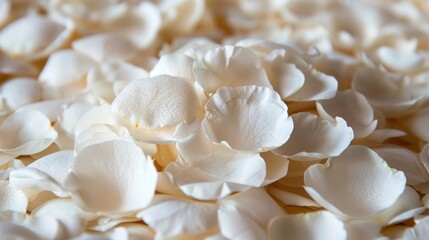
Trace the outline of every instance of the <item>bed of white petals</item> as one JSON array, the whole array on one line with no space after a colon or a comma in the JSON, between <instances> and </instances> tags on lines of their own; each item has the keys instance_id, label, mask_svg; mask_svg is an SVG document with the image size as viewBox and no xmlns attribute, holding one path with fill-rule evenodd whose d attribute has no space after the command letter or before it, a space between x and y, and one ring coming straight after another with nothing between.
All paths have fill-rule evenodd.
<instances>
[{"instance_id":1,"label":"bed of white petals","mask_svg":"<svg viewBox=\"0 0 429 240\"><path fill-rule=\"evenodd\" d=\"M161 239L310 240L429 239L429 72L429 0L241 0L0 0L0 239L86 239L90 240Z\"/></svg>"}]
</instances>

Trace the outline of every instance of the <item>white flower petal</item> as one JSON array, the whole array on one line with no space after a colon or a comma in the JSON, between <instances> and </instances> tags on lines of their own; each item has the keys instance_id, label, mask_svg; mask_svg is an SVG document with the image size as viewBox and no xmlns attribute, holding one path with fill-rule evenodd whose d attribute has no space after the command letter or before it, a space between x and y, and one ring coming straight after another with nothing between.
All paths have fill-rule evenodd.
<instances>
[{"instance_id":1,"label":"white flower petal","mask_svg":"<svg viewBox=\"0 0 429 240\"><path fill-rule=\"evenodd\" d=\"M428 226L429 222L429 217L426 217L418 223L412 228L407 229L404 233L403 238L405 240L422 240L426 239L429 234L429 230Z\"/></svg>"},{"instance_id":2,"label":"white flower petal","mask_svg":"<svg viewBox=\"0 0 429 240\"><path fill-rule=\"evenodd\" d=\"M217 205L212 203L207 203L194 201L166 195L156 195L154 199L150 205L136 216L140 218L157 232L157 236L170 236L187 233L196 235L197 234L205 232L217 226Z\"/></svg>"},{"instance_id":3,"label":"white flower petal","mask_svg":"<svg viewBox=\"0 0 429 240\"><path fill-rule=\"evenodd\" d=\"M205 13L205 2L197 0L177 1L166 0L161 2L159 6L161 12L163 16L163 30L168 34L173 36L176 35L180 35L188 33L194 28L201 19Z\"/></svg>"},{"instance_id":4,"label":"white flower petal","mask_svg":"<svg viewBox=\"0 0 429 240\"><path fill-rule=\"evenodd\" d=\"M314 114L306 112L301 112L292 115L294 126L290 139L283 145L272 151L276 154L289 157L290 159L303 161L310 160L315 160L340 155L347 147L353 139L353 131L342 118L338 117L335 118L335 123L329 121L319 117Z\"/></svg>"},{"instance_id":5,"label":"white flower petal","mask_svg":"<svg viewBox=\"0 0 429 240\"><path fill-rule=\"evenodd\" d=\"M317 102L317 109L320 116L325 117L327 113L330 117L332 119L337 116L342 117L353 130L355 138L362 138L367 136L374 131L377 125L377 120L374 120L374 114L372 108L366 99L364 95L355 91L351 90L347 90L337 94L334 98L327 100L322 100Z\"/></svg>"},{"instance_id":6,"label":"white flower petal","mask_svg":"<svg viewBox=\"0 0 429 240\"><path fill-rule=\"evenodd\" d=\"M20 190L17 190L11 187L8 181L6 181L2 180L1 182L0 180L0 211L15 211L25 213L27 209L28 200L24 193Z\"/></svg>"},{"instance_id":7,"label":"white flower petal","mask_svg":"<svg viewBox=\"0 0 429 240\"><path fill-rule=\"evenodd\" d=\"M429 142L429 129L427 128L427 124L429 120L429 107L428 107L420 109L416 114L415 114L410 117L406 122L406 125L411 132L412 133L419 138L427 142Z\"/></svg>"},{"instance_id":8,"label":"white flower petal","mask_svg":"<svg viewBox=\"0 0 429 240\"><path fill-rule=\"evenodd\" d=\"M206 111L206 115L202 123L203 129L206 135L212 142L224 144L233 149L242 151L259 152L267 151L279 147L288 140L293 127L292 119L287 115L287 106L281 101L280 97L276 92L269 88L253 86L246 86L234 88L220 88L207 103L205 107Z\"/></svg>"},{"instance_id":9,"label":"white flower petal","mask_svg":"<svg viewBox=\"0 0 429 240\"><path fill-rule=\"evenodd\" d=\"M191 164L186 162L181 164L177 160L166 167L165 171L171 173L174 181L184 193L197 199L205 200L218 199L223 197L235 191L242 191L254 187L259 187L264 181L266 173L264 160L257 154L252 154L240 153L229 151L231 152L216 152L212 153Z\"/></svg>"},{"instance_id":10,"label":"white flower petal","mask_svg":"<svg viewBox=\"0 0 429 240\"><path fill-rule=\"evenodd\" d=\"M194 79L194 75L192 69L194 59L184 54L179 54L168 54L162 55L157 63L150 72L150 76L152 77L160 75L169 75L177 77L181 77L190 79Z\"/></svg>"},{"instance_id":11,"label":"white flower petal","mask_svg":"<svg viewBox=\"0 0 429 240\"><path fill-rule=\"evenodd\" d=\"M406 81L402 76L390 74L390 73L368 67L364 67L359 69L354 76L352 83L352 89L361 93L365 96L371 105L378 108L388 117L397 117L402 116L414 111L413 107L418 103L422 96L415 96L409 91L407 91Z\"/></svg>"},{"instance_id":12,"label":"white flower petal","mask_svg":"<svg viewBox=\"0 0 429 240\"><path fill-rule=\"evenodd\" d=\"M420 197L418 193L412 188L407 186L405 190L399 197L391 207L385 211L379 216L375 219L382 223L387 225L391 225L399 223L411 218L415 217L420 214L424 212L426 208L422 206L422 202L420 201Z\"/></svg>"},{"instance_id":13,"label":"white flower petal","mask_svg":"<svg viewBox=\"0 0 429 240\"><path fill-rule=\"evenodd\" d=\"M101 64L94 68L89 71L87 77L88 88L98 96L110 103L113 101L116 96L114 86L115 82L129 82L133 80L141 79L147 77L148 75L147 71L144 69L125 62L119 61L112 61L105 63Z\"/></svg>"},{"instance_id":14,"label":"white flower petal","mask_svg":"<svg viewBox=\"0 0 429 240\"><path fill-rule=\"evenodd\" d=\"M383 65L388 69L394 71L400 71L402 72L417 69L422 66L426 62L424 56L421 54L397 49L390 47L384 46L379 48L375 52L376 56Z\"/></svg>"},{"instance_id":15,"label":"white flower petal","mask_svg":"<svg viewBox=\"0 0 429 240\"><path fill-rule=\"evenodd\" d=\"M57 118L63 110L62 106L67 103L68 103L68 101L63 99L59 99L57 100L49 100L28 104L17 109L16 112L20 112L27 111L35 110L40 112L44 114L49 120L49 121L54 122L58 119Z\"/></svg>"},{"instance_id":16,"label":"white flower petal","mask_svg":"<svg viewBox=\"0 0 429 240\"><path fill-rule=\"evenodd\" d=\"M76 52L72 50L62 50L54 53L50 56L47 62L39 76L39 80L44 83L54 86L60 86L69 84L79 80L85 75L92 66L95 66L95 62L86 56Z\"/></svg>"},{"instance_id":17,"label":"white flower petal","mask_svg":"<svg viewBox=\"0 0 429 240\"><path fill-rule=\"evenodd\" d=\"M312 207L319 207L321 206L314 201L306 197L290 192L282 190L278 188L273 187L269 187L267 190L268 193L276 199L287 205L295 206Z\"/></svg>"},{"instance_id":18,"label":"white flower petal","mask_svg":"<svg viewBox=\"0 0 429 240\"><path fill-rule=\"evenodd\" d=\"M0 222L0 232L2 233L2 237L6 239L27 239L38 240L42 240L43 238L38 235L25 227L9 222Z\"/></svg>"},{"instance_id":19,"label":"white flower petal","mask_svg":"<svg viewBox=\"0 0 429 240\"><path fill-rule=\"evenodd\" d=\"M45 149L54 142L57 136L56 131L52 128L49 120L41 113L37 111L29 111L16 112L10 115L0 124L0 135L9 137L5 138L0 138L0 150L8 154L25 155L29 155L37 153Z\"/></svg>"},{"instance_id":20,"label":"white flower petal","mask_svg":"<svg viewBox=\"0 0 429 240\"><path fill-rule=\"evenodd\" d=\"M60 24L45 17L33 14L29 14L26 16L16 20L5 27L0 33L0 48L11 55L31 59L37 59L46 56L58 48L62 46L71 35L73 28L72 24L69 21L64 24Z\"/></svg>"},{"instance_id":21,"label":"white flower petal","mask_svg":"<svg viewBox=\"0 0 429 240\"><path fill-rule=\"evenodd\" d=\"M412 151L406 148L401 146L396 145L388 146L383 146L372 149L378 154L387 162L389 166L398 170L403 171L407 179L407 184L412 185L416 185L427 181L428 180L419 167L417 158L416 154Z\"/></svg>"},{"instance_id":22,"label":"white flower petal","mask_svg":"<svg viewBox=\"0 0 429 240\"><path fill-rule=\"evenodd\" d=\"M266 170L266 176L264 182L262 186L265 186L274 182L284 177L288 172L289 162L288 158L277 155L271 152L266 152L261 154L261 157L265 160Z\"/></svg>"},{"instance_id":23,"label":"white flower petal","mask_svg":"<svg viewBox=\"0 0 429 240\"><path fill-rule=\"evenodd\" d=\"M286 61L289 62L294 63L298 68L304 75L305 79L304 84L300 89L286 99L293 101L309 101L327 99L334 97L337 91L338 87L338 83L335 77L327 75L317 70L310 65L301 58L293 53L288 54L290 55L286 55Z\"/></svg>"},{"instance_id":24,"label":"white flower petal","mask_svg":"<svg viewBox=\"0 0 429 240\"><path fill-rule=\"evenodd\" d=\"M262 61L256 54L244 47L240 47L224 46L226 47L215 48L205 53L201 60L195 60L193 69L196 80L202 87L205 91L213 93L219 88L224 87L235 87L251 85L255 85L265 87L271 87L266 73L262 65Z\"/></svg>"},{"instance_id":25,"label":"white flower petal","mask_svg":"<svg viewBox=\"0 0 429 240\"><path fill-rule=\"evenodd\" d=\"M0 50L0 62L2 63L0 66L0 73L3 74L17 76L37 76L38 72L38 71L34 66L27 62L18 60L13 58L7 54Z\"/></svg>"},{"instance_id":26,"label":"white flower petal","mask_svg":"<svg viewBox=\"0 0 429 240\"><path fill-rule=\"evenodd\" d=\"M93 35L74 41L72 44L73 49L80 53L90 57L95 61L100 63L105 62L117 60L127 59L133 55L137 52L137 48L128 40L120 36L111 34L96 34L98 35Z\"/></svg>"},{"instance_id":27,"label":"white flower petal","mask_svg":"<svg viewBox=\"0 0 429 240\"><path fill-rule=\"evenodd\" d=\"M285 239L285 235L289 240L300 240L304 239L309 240L314 240L322 238L336 240L347 240L347 233L344 227L344 224L331 213L327 211L318 211L318 212L279 216L271 220L269 225L270 239L277 240Z\"/></svg>"},{"instance_id":28,"label":"white flower petal","mask_svg":"<svg viewBox=\"0 0 429 240\"><path fill-rule=\"evenodd\" d=\"M72 170L67 177L65 187L68 189L73 200L83 209L90 212L98 212L106 214L119 214L138 210L146 206L153 198L155 189L157 176L155 168L151 160L146 157L140 148L132 143L123 141L110 141L89 146L78 153L73 164Z\"/></svg>"},{"instance_id":29,"label":"white flower petal","mask_svg":"<svg viewBox=\"0 0 429 240\"><path fill-rule=\"evenodd\" d=\"M4 98L9 109L14 110L21 106L41 100L42 96L42 88L40 84L35 80L27 78L15 78L10 80L9 80L1 86L0 92L3 97Z\"/></svg>"},{"instance_id":30,"label":"white flower petal","mask_svg":"<svg viewBox=\"0 0 429 240\"><path fill-rule=\"evenodd\" d=\"M186 79L166 75L156 76L156 77L133 81L127 85L123 91L116 97L112 104L112 111L118 114L126 120L129 128L144 128L153 129L167 127L173 127L185 121L191 122L196 116L198 110L199 100L192 84Z\"/></svg>"},{"instance_id":31,"label":"white flower petal","mask_svg":"<svg viewBox=\"0 0 429 240\"><path fill-rule=\"evenodd\" d=\"M389 208L404 191L406 179L402 172L389 168L385 161L373 151L366 147L362 146L350 146L340 156L329 159L326 164L316 164L309 167L304 174L305 188L307 191L318 203L341 217L360 218L372 217Z\"/></svg>"},{"instance_id":32,"label":"white flower petal","mask_svg":"<svg viewBox=\"0 0 429 240\"><path fill-rule=\"evenodd\" d=\"M266 239L267 235L268 225L271 219L284 214L282 209L277 204L263 189L257 188L259 189L253 189L225 198L220 201L220 206L218 212L218 218L220 230L223 236L229 239L242 240L240 239L253 240Z\"/></svg>"},{"instance_id":33,"label":"white flower petal","mask_svg":"<svg viewBox=\"0 0 429 240\"><path fill-rule=\"evenodd\" d=\"M54 179L46 173L40 170L34 168L28 167L22 167L14 170L10 172L9 180L12 187L20 190L24 191L30 199L36 198L40 192L45 191L54 192L58 196L65 197L69 196L63 189L61 185Z\"/></svg>"}]
</instances>

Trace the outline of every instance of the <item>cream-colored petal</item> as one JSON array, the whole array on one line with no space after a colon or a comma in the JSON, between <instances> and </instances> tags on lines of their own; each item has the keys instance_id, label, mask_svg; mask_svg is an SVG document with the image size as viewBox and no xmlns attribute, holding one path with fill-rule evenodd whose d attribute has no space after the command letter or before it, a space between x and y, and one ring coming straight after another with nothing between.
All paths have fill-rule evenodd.
<instances>
[{"instance_id":1,"label":"cream-colored petal","mask_svg":"<svg viewBox=\"0 0 429 240\"><path fill-rule=\"evenodd\" d=\"M399 197L392 206L376 218L377 221L383 224L387 225L391 225L399 223L411 218L415 217L423 212L427 209L422 205L419 194L412 188L407 186L405 190Z\"/></svg>"},{"instance_id":2,"label":"cream-colored petal","mask_svg":"<svg viewBox=\"0 0 429 240\"><path fill-rule=\"evenodd\" d=\"M0 183L0 211L13 211L25 213L27 209L28 200L24 193L20 190L15 190L17 189L12 188L8 181L1 180Z\"/></svg>"},{"instance_id":3,"label":"cream-colored petal","mask_svg":"<svg viewBox=\"0 0 429 240\"><path fill-rule=\"evenodd\" d=\"M73 49L80 53L90 57L90 58L99 63L111 61L126 59L137 53L137 48L128 40L120 36L111 34L97 34L76 40L72 44Z\"/></svg>"},{"instance_id":4,"label":"cream-colored petal","mask_svg":"<svg viewBox=\"0 0 429 240\"><path fill-rule=\"evenodd\" d=\"M44 114L51 122L55 122L60 114L63 110L62 106L69 102L70 101L62 99L58 99L56 100L47 100L33 103L25 105L17 109L16 112L34 111L38 111Z\"/></svg>"},{"instance_id":5,"label":"cream-colored petal","mask_svg":"<svg viewBox=\"0 0 429 240\"><path fill-rule=\"evenodd\" d=\"M345 227L347 231L347 239L350 240L372 239L384 240L383 239L382 237L381 239L377 238L380 234L381 226L380 224L374 221L358 220L351 220L353 221L348 221L345 223Z\"/></svg>"},{"instance_id":6,"label":"cream-colored petal","mask_svg":"<svg viewBox=\"0 0 429 240\"><path fill-rule=\"evenodd\" d=\"M278 200L287 205L295 206L312 207L319 207L321 206L314 201L310 199L300 195L291 192L285 191L275 187L271 186L266 191L274 198Z\"/></svg>"},{"instance_id":7,"label":"cream-colored petal","mask_svg":"<svg viewBox=\"0 0 429 240\"><path fill-rule=\"evenodd\" d=\"M234 88L220 88L207 103L205 107L206 111L206 115L202 123L203 129L206 135L212 142L222 144L236 150L254 152L264 152L279 147L288 140L293 128L293 123L287 112L287 106L281 101L280 97L276 92L269 88L253 86L246 86Z\"/></svg>"},{"instance_id":8,"label":"cream-colored petal","mask_svg":"<svg viewBox=\"0 0 429 240\"><path fill-rule=\"evenodd\" d=\"M10 0L5 0L1 2L0 3L0 27L4 26L3 25L8 19L10 15L11 8L11 4Z\"/></svg>"},{"instance_id":9,"label":"cream-colored petal","mask_svg":"<svg viewBox=\"0 0 429 240\"><path fill-rule=\"evenodd\" d=\"M355 138L362 138L367 136L374 131L377 125L377 120L374 119L374 114L372 108L366 99L365 96L360 93L353 90L347 90L337 94L334 98L327 100L322 100L317 102L317 108L320 116L325 117L327 113L332 119L337 116L342 117L353 130Z\"/></svg>"},{"instance_id":10,"label":"cream-colored petal","mask_svg":"<svg viewBox=\"0 0 429 240\"><path fill-rule=\"evenodd\" d=\"M129 128L144 128L153 129L167 127L173 127L185 121L191 122L196 116L198 109L199 102L198 97L193 86L188 79L181 78L165 75L162 75L151 78L147 78L140 80L133 81L127 85L123 91L116 97L112 104L112 111L124 118L127 122Z\"/></svg>"},{"instance_id":11,"label":"cream-colored petal","mask_svg":"<svg viewBox=\"0 0 429 240\"><path fill-rule=\"evenodd\" d=\"M14 223L8 222L0 222L0 232L2 233L2 237L6 239L27 239L38 240L42 240L43 238L39 236L38 235L27 228Z\"/></svg>"},{"instance_id":12,"label":"cream-colored petal","mask_svg":"<svg viewBox=\"0 0 429 240\"><path fill-rule=\"evenodd\" d=\"M133 80L141 79L147 77L148 75L147 71L144 69L128 63L121 61L111 61L106 63L101 64L96 67L92 68L88 73L87 77L88 89L109 103L113 101L116 96L114 86L115 82L119 82L123 81L130 82Z\"/></svg>"},{"instance_id":13,"label":"cream-colored petal","mask_svg":"<svg viewBox=\"0 0 429 240\"><path fill-rule=\"evenodd\" d=\"M418 158L414 152L404 147L396 145L389 145L385 146L382 146L372 149L378 154L386 161L389 166L398 170L403 171L407 179L407 184L411 185L413 186L427 181L427 174L426 176L419 167Z\"/></svg>"},{"instance_id":14,"label":"cream-colored petal","mask_svg":"<svg viewBox=\"0 0 429 240\"><path fill-rule=\"evenodd\" d=\"M236 153L237 152L215 152L200 159L192 164L185 161L182 163L178 160L170 164L166 167L165 171L171 173L174 182L184 193L197 199L206 200L219 199L235 191L242 191L254 187L260 187L264 180L266 173L264 160L257 154Z\"/></svg>"},{"instance_id":15,"label":"cream-colored petal","mask_svg":"<svg viewBox=\"0 0 429 240\"><path fill-rule=\"evenodd\" d=\"M376 50L375 54L379 61L388 69L394 71L398 71L403 72L416 69L423 66L426 61L423 55L418 53L405 51L404 50L396 49L391 47L383 46Z\"/></svg>"},{"instance_id":16,"label":"cream-colored petal","mask_svg":"<svg viewBox=\"0 0 429 240\"><path fill-rule=\"evenodd\" d=\"M327 75L317 70L310 64L306 62L300 57L291 52L286 55L286 62L295 64L298 69L304 74L305 79L304 84L300 89L286 99L293 101L309 101L318 100L329 99L334 97L336 93L338 88L338 83L334 76Z\"/></svg>"},{"instance_id":17,"label":"cream-colored petal","mask_svg":"<svg viewBox=\"0 0 429 240\"><path fill-rule=\"evenodd\" d=\"M406 125L411 132L412 133L419 138L427 142L429 142L429 131L427 127L427 123L429 120L429 107L426 107L421 109L410 117L406 122Z\"/></svg>"},{"instance_id":18,"label":"cream-colored petal","mask_svg":"<svg viewBox=\"0 0 429 240\"><path fill-rule=\"evenodd\" d=\"M331 213L327 211L320 211L316 212L280 216L275 218L270 221L269 229L270 239L275 240L287 239L294 240L300 240L304 239L309 240L323 239L342 240L348 239L346 230L345 230L343 222L338 219Z\"/></svg>"},{"instance_id":19,"label":"cream-colored petal","mask_svg":"<svg viewBox=\"0 0 429 240\"><path fill-rule=\"evenodd\" d=\"M29 76L36 77L38 73L38 69L37 71L36 67L25 61L21 61L13 58L7 54L0 50L0 62L2 63L0 66L0 73L3 74L17 76Z\"/></svg>"},{"instance_id":20,"label":"cream-colored petal","mask_svg":"<svg viewBox=\"0 0 429 240\"><path fill-rule=\"evenodd\" d=\"M417 224L412 228L407 229L404 233L403 238L405 240L422 240L426 239L429 234L429 230L428 226L429 222L429 217L426 217L423 219Z\"/></svg>"},{"instance_id":21,"label":"cream-colored petal","mask_svg":"<svg viewBox=\"0 0 429 240\"><path fill-rule=\"evenodd\" d=\"M274 182L284 177L288 173L289 163L290 162L288 158L282 156L276 155L270 151L271 152L266 152L261 154L261 157L264 159L266 167L266 176L264 182L262 186L265 186Z\"/></svg>"},{"instance_id":22,"label":"cream-colored petal","mask_svg":"<svg viewBox=\"0 0 429 240\"><path fill-rule=\"evenodd\" d=\"M13 56L21 57L29 59L37 59L46 56L65 44L66 40L72 35L73 26L71 22L58 23L46 17L33 14L28 14L28 15L9 24L0 32L0 48L6 52Z\"/></svg>"},{"instance_id":23,"label":"cream-colored petal","mask_svg":"<svg viewBox=\"0 0 429 240\"><path fill-rule=\"evenodd\" d=\"M266 239L267 237L268 225L271 219L284 214L282 209L277 204L263 189L257 188L259 189L252 189L229 197L223 198L220 202L220 206L218 212L218 218L220 230L223 236L229 239L233 239L242 240L240 239L253 240Z\"/></svg>"},{"instance_id":24,"label":"cream-colored petal","mask_svg":"<svg viewBox=\"0 0 429 240\"><path fill-rule=\"evenodd\" d=\"M21 106L41 100L42 96L42 88L40 84L36 80L28 78L15 78L8 81L1 85L0 92L3 97L4 98L9 109L14 110Z\"/></svg>"},{"instance_id":25,"label":"cream-colored petal","mask_svg":"<svg viewBox=\"0 0 429 240\"><path fill-rule=\"evenodd\" d=\"M150 73L150 77L161 75L169 75L173 76L186 78L194 80L194 75L192 69L194 59L184 54L166 54L162 55L157 63L153 68Z\"/></svg>"},{"instance_id":26,"label":"cream-colored petal","mask_svg":"<svg viewBox=\"0 0 429 240\"><path fill-rule=\"evenodd\" d=\"M181 234L191 234L196 235L207 231L217 226L217 204L200 202L185 199L166 195L156 195L154 199L148 207L137 215L137 217L142 219L146 223L153 229L154 229L159 237L166 237Z\"/></svg>"},{"instance_id":27,"label":"cream-colored petal","mask_svg":"<svg viewBox=\"0 0 429 240\"><path fill-rule=\"evenodd\" d=\"M146 157L140 148L132 143L124 141L111 141L92 145L79 152L74 160L72 170L68 175L66 180L65 187L69 191L72 198L81 208L87 211L108 214L122 214L139 210L145 207L153 199L157 178L156 170L151 159Z\"/></svg>"},{"instance_id":28,"label":"cream-colored petal","mask_svg":"<svg viewBox=\"0 0 429 240\"><path fill-rule=\"evenodd\" d=\"M388 72L367 67L363 67L355 73L352 83L352 89L361 93L365 96L371 105L379 109L388 117L399 117L408 114L413 111L415 106L419 103L421 96L415 95L410 91L408 90L410 83L408 83L406 79L399 75L395 75Z\"/></svg>"},{"instance_id":29,"label":"cream-colored petal","mask_svg":"<svg viewBox=\"0 0 429 240\"><path fill-rule=\"evenodd\" d=\"M6 138L0 138L0 150L6 153L20 155L29 155L37 153L45 149L54 142L57 136L57 132L52 128L49 120L41 112L29 110L29 111L15 112L7 117L0 125L0 136L9 136Z\"/></svg>"},{"instance_id":30,"label":"cream-colored petal","mask_svg":"<svg viewBox=\"0 0 429 240\"><path fill-rule=\"evenodd\" d=\"M67 85L80 80L84 77L91 67L95 66L95 62L88 57L72 50L62 50L54 53L50 56L47 62L39 76L39 80L43 83L54 87Z\"/></svg>"},{"instance_id":31,"label":"cream-colored petal","mask_svg":"<svg viewBox=\"0 0 429 240\"><path fill-rule=\"evenodd\" d=\"M225 87L235 87L251 85L255 85L265 87L271 87L266 73L262 65L261 59L249 49L241 47L224 46L226 47L215 48L208 51L201 59L194 62L193 71L197 81L206 92L214 93L218 88Z\"/></svg>"},{"instance_id":32,"label":"cream-colored petal","mask_svg":"<svg viewBox=\"0 0 429 240\"><path fill-rule=\"evenodd\" d=\"M406 178L402 172L390 168L387 164L380 156L370 149L363 146L355 145L347 148L340 156L329 159L326 164L316 164L309 167L304 174L305 188L310 195L322 206L344 217L355 218L365 218L374 216L387 209L392 206L405 189Z\"/></svg>"},{"instance_id":33,"label":"cream-colored petal","mask_svg":"<svg viewBox=\"0 0 429 240\"><path fill-rule=\"evenodd\" d=\"M192 0L179 1L169 0L165 0L160 2L159 8L163 17L163 30L169 35L180 35L188 33L194 28L203 17L205 13L205 7L206 3L204 1Z\"/></svg>"},{"instance_id":34,"label":"cream-colored petal","mask_svg":"<svg viewBox=\"0 0 429 240\"><path fill-rule=\"evenodd\" d=\"M272 151L276 154L289 157L290 159L303 161L310 160L315 160L340 155L349 145L353 138L353 131L342 118L336 117L334 122L321 118L314 114L306 112L302 112L291 115L294 122L294 127L290 139L283 145Z\"/></svg>"}]
</instances>

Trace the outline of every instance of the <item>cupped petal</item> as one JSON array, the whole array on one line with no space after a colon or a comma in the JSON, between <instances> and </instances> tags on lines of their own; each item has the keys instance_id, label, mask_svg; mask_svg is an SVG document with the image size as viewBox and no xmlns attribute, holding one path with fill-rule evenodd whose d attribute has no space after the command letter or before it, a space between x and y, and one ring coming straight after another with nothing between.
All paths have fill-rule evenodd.
<instances>
[{"instance_id":1,"label":"cupped petal","mask_svg":"<svg viewBox=\"0 0 429 240\"><path fill-rule=\"evenodd\" d=\"M285 235L289 240L300 240L304 239L309 240L316 240L323 236L324 239L341 240L347 240L347 234L343 222L338 219L335 215L327 211L317 211L319 212L306 213L291 215L286 215L277 217L271 220L269 227L270 239L277 240L285 239Z\"/></svg>"},{"instance_id":2,"label":"cupped petal","mask_svg":"<svg viewBox=\"0 0 429 240\"><path fill-rule=\"evenodd\" d=\"M353 130L355 138L362 138L367 136L374 131L377 125L377 120L374 119L374 115L372 107L366 99L364 95L360 93L350 89L339 93L332 99L318 101L316 106L318 111L321 116L327 119L332 121L334 117L338 116L344 119L347 123Z\"/></svg>"},{"instance_id":3,"label":"cupped petal","mask_svg":"<svg viewBox=\"0 0 429 240\"><path fill-rule=\"evenodd\" d=\"M410 70L414 70L422 67L426 62L424 55L419 53L406 51L406 50L397 49L390 47L385 46L378 48L375 52L376 58L389 70L394 71L405 72Z\"/></svg>"},{"instance_id":4,"label":"cupped petal","mask_svg":"<svg viewBox=\"0 0 429 240\"><path fill-rule=\"evenodd\" d=\"M286 104L281 101L280 97L276 92L269 88L254 86L246 86L234 88L220 88L207 103L205 107L206 111L206 115L202 123L203 129L206 135L212 142L225 145L236 150L254 152L261 152L270 150L279 147L288 140L293 128L293 124L292 119L288 116Z\"/></svg>"},{"instance_id":5,"label":"cupped petal","mask_svg":"<svg viewBox=\"0 0 429 240\"><path fill-rule=\"evenodd\" d=\"M13 58L7 54L0 50L0 62L2 63L0 66L0 74L10 75L15 76L37 76L38 72L38 71L35 66L25 61L19 60Z\"/></svg>"},{"instance_id":6,"label":"cupped petal","mask_svg":"<svg viewBox=\"0 0 429 240\"><path fill-rule=\"evenodd\" d=\"M202 59L196 59L194 63L193 70L196 80L206 92L214 93L218 88L225 87L235 87L251 85L255 85L263 87L271 87L271 85L262 64L261 58L247 48L241 47L226 46L212 49L205 53Z\"/></svg>"},{"instance_id":7,"label":"cupped petal","mask_svg":"<svg viewBox=\"0 0 429 240\"><path fill-rule=\"evenodd\" d=\"M65 184L65 188L69 191L72 198L84 211L108 214L121 214L136 211L145 207L153 199L157 178L156 170L151 159L146 157L140 148L132 143L124 141L110 141L92 145L84 149L77 154L71 171L68 175Z\"/></svg>"},{"instance_id":8,"label":"cupped petal","mask_svg":"<svg viewBox=\"0 0 429 240\"><path fill-rule=\"evenodd\" d=\"M380 70L367 67L363 67L356 72L353 78L352 85L352 89L361 93L365 96L371 105L379 109L388 117L398 117L406 115L414 111L422 97L423 96L415 95L408 89L410 84L404 77Z\"/></svg>"},{"instance_id":9,"label":"cupped petal","mask_svg":"<svg viewBox=\"0 0 429 240\"><path fill-rule=\"evenodd\" d=\"M73 31L73 24L67 20L62 24L45 17L33 14L28 14L28 15L18 19L6 26L0 33L0 48L6 52L13 56L26 58L27 59L38 59L46 56L63 45L71 35Z\"/></svg>"},{"instance_id":10,"label":"cupped petal","mask_svg":"<svg viewBox=\"0 0 429 240\"><path fill-rule=\"evenodd\" d=\"M266 176L264 181L263 186L265 186L274 182L284 177L288 173L289 163L290 162L288 158L283 156L275 155L274 153L270 152L266 152L261 154L261 157L264 159L266 167Z\"/></svg>"},{"instance_id":11,"label":"cupped petal","mask_svg":"<svg viewBox=\"0 0 429 240\"><path fill-rule=\"evenodd\" d=\"M57 137L57 132L53 129L49 120L46 116L37 111L32 110L28 111L16 112L7 117L0 125L0 136L9 136L6 138L0 138L0 150L8 154L25 155L31 155L42 151L51 145Z\"/></svg>"},{"instance_id":12,"label":"cupped petal","mask_svg":"<svg viewBox=\"0 0 429 240\"><path fill-rule=\"evenodd\" d=\"M300 112L292 115L294 126L290 139L283 145L272 151L276 154L289 157L290 159L302 161L311 160L316 160L340 155L347 147L353 139L353 131L342 118L336 117L334 122L321 118L314 114L306 112Z\"/></svg>"},{"instance_id":13,"label":"cupped petal","mask_svg":"<svg viewBox=\"0 0 429 240\"><path fill-rule=\"evenodd\" d=\"M152 228L156 231L157 236L167 237L182 234L192 234L194 235L203 233L217 226L217 211L218 207L217 204L201 202L165 195L156 195L151 204L136 216L140 218Z\"/></svg>"},{"instance_id":14,"label":"cupped petal","mask_svg":"<svg viewBox=\"0 0 429 240\"><path fill-rule=\"evenodd\" d=\"M197 161L194 161L192 164L182 160L182 162L177 160L166 167L165 171L171 173L174 182L184 193L197 199L206 200L218 199L224 197L229 194L236 191L242 191L254 187L260 187L264 180L266 175L266 168L264 160L257 154L253 154L241 153L229 151L230 152L214 152L203 157Z\"/></svg>"},{"instance_id":15,"label":"cupped petal","mask_svg":"<svg viewBox=\"0 0 429 240\"><path fill-rule=\"evenodd\" d=\"M267 237L268 225L271 219L284 214L283 210L280 207L265 191L264 189L259 188L257 189L253 189L224 198L219 202L220 206L218 212L218 218L220 230L223 236L229 239L235 239L239 240L244 239L249 240L266 239Z\"/></svg>"},{"instance_id":16,"label":"cupped petal","mask_svg":"<svg viewBox=\"0 0 429 240\"><path fill-rule=\"evenodd\" d=\"M194 75L192 69L194 59L189 56L185 54L179 53L174 53L172 54L166 54L161 56L159 60L152 69L150 73L150 77L161 75L169 75L173 76L186 78L194 80Z\"/></svg>"},{"instance_id":17,"label":"cupped petal","mask_svg":"<svg viewBox=\"0 0 429 240\"><path fill-rule=\"evenodd\" d=\"M0 92L3 98L4 98L9 109L14 110L24 105L31 103L36 102L42 99L42 87L39 82L33 79L27 78L15 78L10 80L9 80L3 84L0 89Z\"/></svg>"},{"instance_id":18,"label":"cupped petal","mask_svg":"<svg viewBox=\"0 0 429 240\"><path fill-rule=\"evenodd\" d=\"M26 195L20 190L15 189L10 185L8 181L1 180L0 183L0 211L13 211L25 213L27 210L28 201Z\"/></svg>"},{"instance_id":19,"label":"cupped petal","mask_svg":"<svg viewBox=\"0 0 429 240\"><path fill-rule=\"evenodd\" d=\"M73 49L80 53L90 57L90 58L99 63L126 59L137 53L137 48L129 40L117 35L109 34L96 34L74 41L72 44Z\"/></svg>"},{"instance_id":20,"label":"cupped petal","mask_svg":"<svg viewBox=\"0 0 429 240\"><path fill-rule=\"evenodd\" d=\"M319 204L343 218L364 218L373 217L392 206L405 189L406 179L403 172L391 169L381 157L369 148L357 145L348 147L340 156L329 159L326 164L316 164L311 166L306 170L304 175L305 189Z\"/></svg>"},{"instance_id":21,"label":"cupped petal","mask_svg":"<svg viewBox=\"0 0 429 240\"><path fill-rule=\"evenodd\" d=\"M166 127L174 127L185 121L190 122L195 118L198 110L199 102L197 94L191 82L187 79L165 75L156 76L156 77L133 81L127 85L123 91L116 97L112 104L112 111L124 118L129 128L137 128L154 129Z\"/></svg>"}]
</instances>

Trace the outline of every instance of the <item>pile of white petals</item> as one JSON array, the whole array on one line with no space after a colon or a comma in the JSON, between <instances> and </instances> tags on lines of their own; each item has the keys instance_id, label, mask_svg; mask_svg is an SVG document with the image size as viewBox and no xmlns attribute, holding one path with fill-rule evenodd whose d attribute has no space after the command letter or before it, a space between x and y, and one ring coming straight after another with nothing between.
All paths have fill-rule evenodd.
<instances>
[{"instance_id":1,"label":"pile of white petals","mask_svg":"<svg viewBox=\"0 0 429 240\"><path fill-rule=\"evenodd\" d=\"M98 240L154 239L255 240L385 240L390 239L423 240L429 237L429 0L237 0L0 0L0 238L30 240L49 239Z\"/></svg>"}]
</instances>

